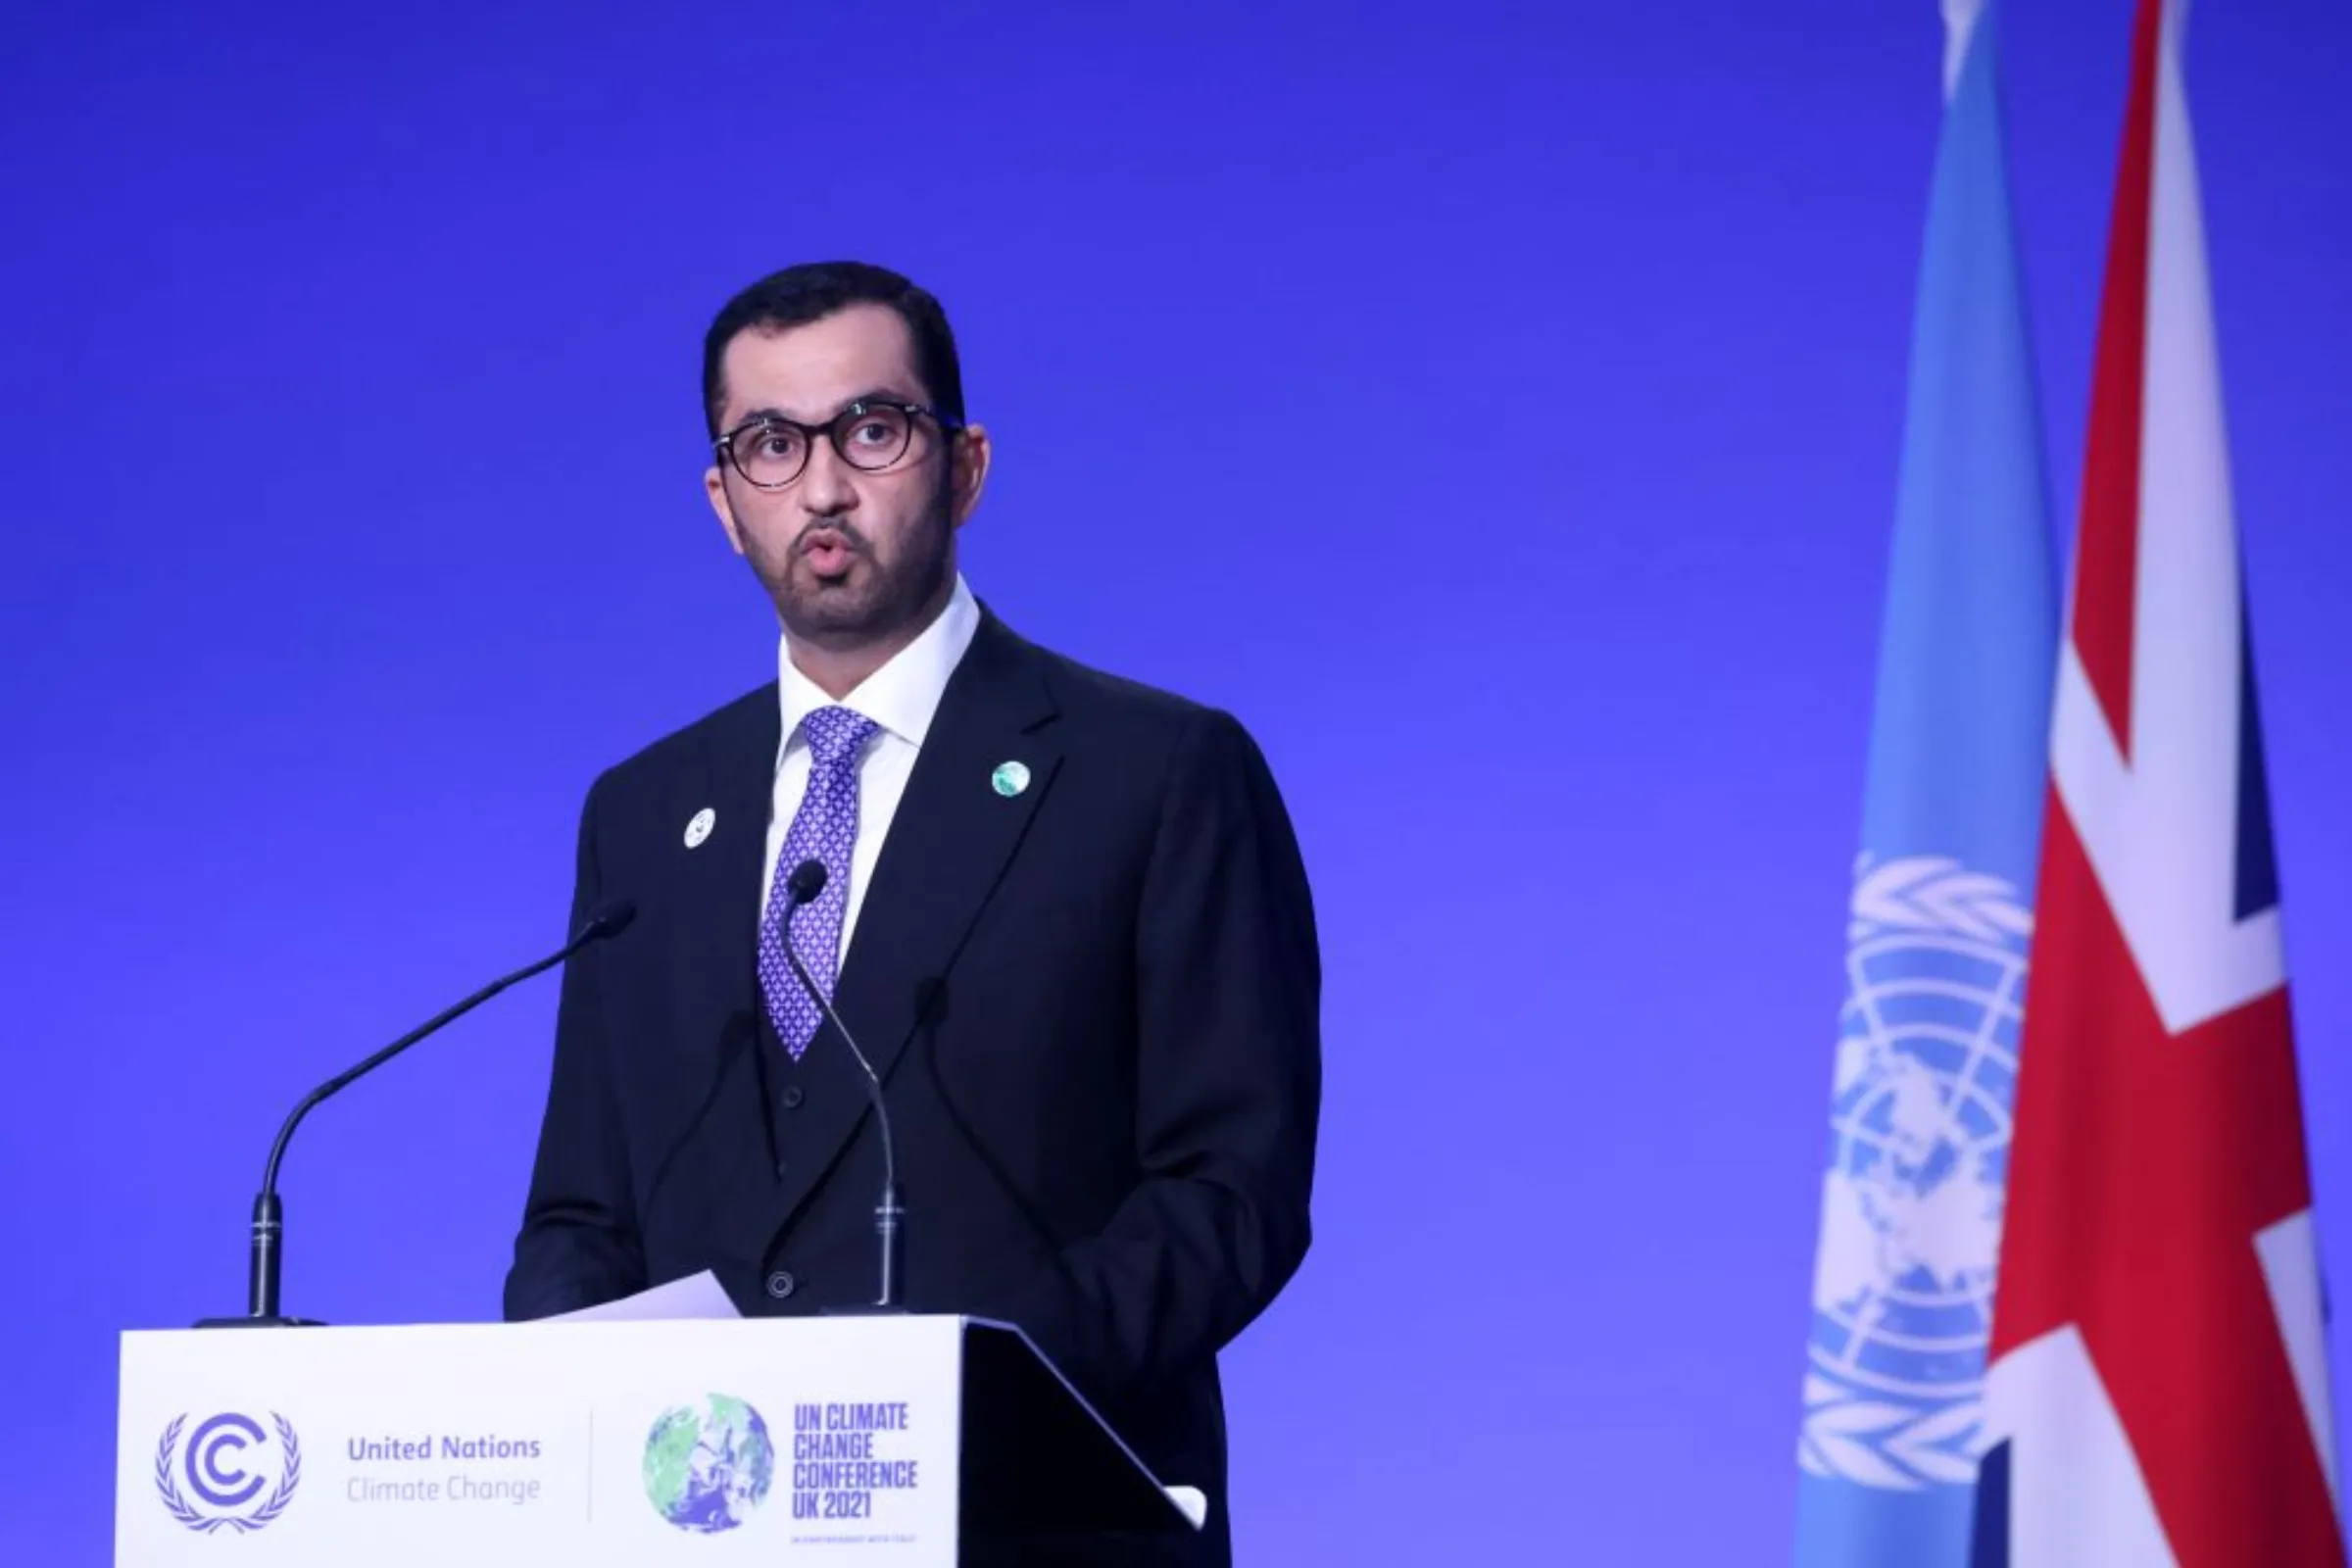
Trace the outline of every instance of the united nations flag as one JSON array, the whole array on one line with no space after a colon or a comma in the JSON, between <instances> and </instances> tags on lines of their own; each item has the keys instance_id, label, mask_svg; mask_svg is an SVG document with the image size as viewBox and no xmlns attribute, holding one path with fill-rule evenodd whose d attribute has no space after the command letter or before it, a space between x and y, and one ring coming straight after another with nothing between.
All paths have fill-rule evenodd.
<instances>
[{"instance_id":1,"label":"united nations flag","mask_svg":"<svg viewBox=\"0 0 2352 1568\"><path fill-rule=\"evenodd\" d=\"M1989 0L1946 0L1945 102L1919 286L1892 551L1846 958L1846 997L1835 1053L1813 1316L1799 1441L1799 1568L1964 1568L1984 1428L1982 1398L2005 1185L2056 650L2056 590L2035 398L2008 201Z\"/></svg>"}]
</instances>

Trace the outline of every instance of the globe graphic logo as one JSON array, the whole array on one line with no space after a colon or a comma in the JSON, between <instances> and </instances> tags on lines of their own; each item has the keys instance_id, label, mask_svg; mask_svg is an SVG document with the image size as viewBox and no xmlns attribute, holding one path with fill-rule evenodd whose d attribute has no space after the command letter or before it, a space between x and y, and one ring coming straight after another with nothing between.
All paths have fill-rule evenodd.
<instances>
[{"instance_id":1,"label":"globe graphic logo","mask_svg":"<svg viewBox=\"0 0 2352 1568\"><path fill-rule=\"evenodd\" d=\"M2032 916L2013 885L1940 858L1910 858L1863 867L1855 890L1823 1204L1800 1462L1807 1472L1899 1492L1973 1481L1982 1441L1984 1360L1989 1338Z\"/></svg>"},{"instance_id":2,"label":"globe graphic logo","mask_svg":"<svg viewBox=\"0 0 2352 1568\"><path fill-rule=\"evenodd\" d=\"M653 1425L644 1449L643 1476L650 1502L665 1521L679 1529L711 1535L735 1529L745 1522L768 1494L774 1476L775 1450L765 1421L748 1401L724 1395L711 1395L695 1403L665 1409Z\"/></svg>"}]
</instances>

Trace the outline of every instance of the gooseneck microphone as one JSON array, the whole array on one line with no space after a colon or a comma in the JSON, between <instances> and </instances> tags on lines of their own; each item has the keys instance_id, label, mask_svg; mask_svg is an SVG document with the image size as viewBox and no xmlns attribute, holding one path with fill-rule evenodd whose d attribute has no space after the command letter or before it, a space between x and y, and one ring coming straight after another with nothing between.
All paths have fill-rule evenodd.
<instances>
[{"instance_id":1,"label":"gooseneck microphone","mask_svg":"<svg viewBox=\"0 0 2352 1568\"><path fill-rule=\"evenodd\" d=\"M260 1194L254 1203L251 1232L248 1312L245 1316L200 1320L198 1328L253 1326L310 1326L313 1320L280 1316L279 1298L283 1221L276 1189L279 1169L291 1137L306 1114L316 1105L508 988L563 962L587 946L618 934L630 924L637 910L633 901L623 898L600 903L560 951L493 982L313 1091L294 1107L277 1134L270 1153Z\"/></svg>"},{"instance_id":2,"label":"gooseneck microphone","mask_svg":"<svg viewBox=\"0 0 2352 1568\"><path fill-rule=\"evenodd\" d=\"M789 872L784 885L788 901L783 917L781 949L797 979L838 1032L864 1074L880 1133L885 1168L883 1187L874 1212L879 1259L879 1288L876 1300L867 1307L829 1309L841 1313L905 1311L904 1303L899 1299L905 1211L896 1175L895 1142L879 1079L870 1062L821 988L817 987L795 949L791 926L792 914L821 895L829 876L821 860L804 859Z\"/></svg>"}]
</instances>

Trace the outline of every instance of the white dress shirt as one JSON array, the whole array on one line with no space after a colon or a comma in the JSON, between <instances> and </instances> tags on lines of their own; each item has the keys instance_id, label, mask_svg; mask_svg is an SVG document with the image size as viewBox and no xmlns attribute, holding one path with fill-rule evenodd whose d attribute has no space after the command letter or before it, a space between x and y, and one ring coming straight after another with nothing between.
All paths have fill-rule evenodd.
<instances>
[{"instance_id":1,"label":"white dress shirt","mask_svg":"<svg viewBox=\"0 0 2352 1568\"><path fill-rule=\"evenodd\" d=\"M838 963L846 964L859 909L889 827L948 681L971 643L981 618L976 601L959 573L949 603L927 629L838 703L876 722L881 732L868 742L858 764L858 814ZM804 715L836 703L793 664L788 643L779 642L779 664L782 742L777 760L766 840L760 915L765 917L784 841L805 794L810 770L810 750L798 730Z\"/></svg>"}]
</instances>

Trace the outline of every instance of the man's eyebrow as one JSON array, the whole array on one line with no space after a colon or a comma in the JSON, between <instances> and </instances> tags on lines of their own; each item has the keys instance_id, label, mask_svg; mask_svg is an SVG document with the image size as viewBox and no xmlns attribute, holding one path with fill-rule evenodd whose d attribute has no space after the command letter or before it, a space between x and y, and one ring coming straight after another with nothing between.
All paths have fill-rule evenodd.
<instances>
[{"instance_id":1,"label":"man's eyebrow","mask_svg":"<svg viewBox=\"0 0 2352 1568\"><path fill-rule=\"evenodd\" d=\"M882 402L919 404L920 400L905 390L884 386L878 386L844 400L828 416L815 419L801 419L771 406L764 406L747 411L729 428L737 428L762 421L783 421L814 426L828 423L854 405Z\"/></svg>"}]
</instances>

